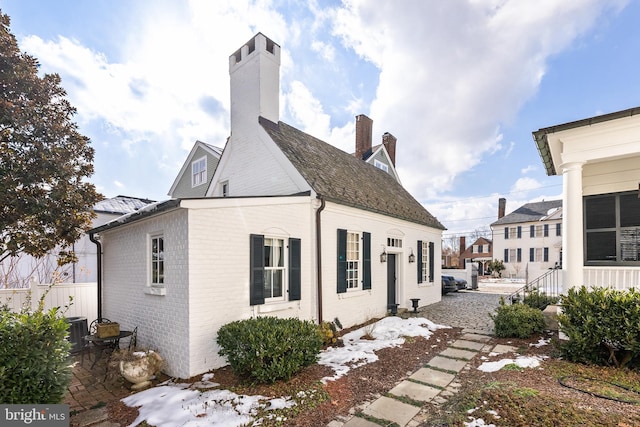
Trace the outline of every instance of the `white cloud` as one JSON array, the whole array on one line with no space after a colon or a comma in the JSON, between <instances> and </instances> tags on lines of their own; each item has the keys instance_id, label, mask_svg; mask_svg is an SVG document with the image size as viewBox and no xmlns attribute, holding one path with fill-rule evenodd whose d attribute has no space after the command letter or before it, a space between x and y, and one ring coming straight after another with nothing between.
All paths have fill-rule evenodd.
<instances>
[{"instance_id":1,"label":"white cloud","mask_svg":"<svg viewBox=\"0 0 640 427\"><path fill-rule=\"evenodd\" d=\"M528 177L524 177L518 179L514 184L511 189L511 193L522 192L526 193L526 192L540 188L542 184L536 180Z\"/></svg>"},{"instance_id":2,"label":"white cloud","mask_svg":"<svg viewBox=\"0 0 640 427\"><path fill-rule=\"evenodd\" d=\"M521 174L525 174L538 170L538 167L534 165L528 165L528 166L522 169L521 170Z\"/></svg>"},{"instance_id":3,"label":"white cloud","mask_svg":"<svg viewBox=\"0 0 640 427\"><path fill-rule=\"evenodd\" d=\"M600 14L610 8L619 8L623 2L605 4L596 0L564 2L549 0L528 3L515 0L496 2L415 2L411 8L397 7L397 2L353 0L336 10L334 30L346 46L379 68L380 76L376 98L371 107L371 116L376 123L382 123L398 138L399 150L398 160L404 183L412 193L422 198L451 188L455 176L479 163L483 155L491 154L499 143L500 129L496 130L496 124L511 121L518 110L537 90L551 56L565 49L580 36L595 25Z\"/></svg>"}]
</instances>

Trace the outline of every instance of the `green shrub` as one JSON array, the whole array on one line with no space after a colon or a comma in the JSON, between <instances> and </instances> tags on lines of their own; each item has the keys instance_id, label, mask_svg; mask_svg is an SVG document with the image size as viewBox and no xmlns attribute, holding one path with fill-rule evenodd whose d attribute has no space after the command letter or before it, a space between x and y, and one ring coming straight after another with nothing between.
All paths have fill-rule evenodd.
<instances>
[{"instance_id":1,"label":"green shrub","mask_svg":"<svg viewBox=\"0 0 640 427\"><path fill-rule=\"evenodd\" d=\"M530 307L538 309L543 311L548 305L555 304L559 301L559 297L554 297L547 295L543 292L540 292L536 290L529 293L525 296L522 302Z\"/></svg>"},{"instance_id":2,"label":"green shrub","mask_svg":"<svg viewBox=\"0 0 640 427\"><path fill-rule=\"evenodd\" d=\"M342 326L338 318L336 318L331 322L325 321L321 322L318 326L318 330L322 340L323 346L340 345L341 341L339 335L339 329L342 329Z\"/></svg>"},{"instance_id":3,"label":"green shrub","mask_svg":"<svg viewBox=\"0 0 640 427\"><path fill-rule=\"evenodd\" d=\"M6 310L0 310L0 402L7 404L55 404L63 401L71 380L71 361L69 357L70 344L66 339L69 325L64 317L59 316L56 307L45 313L41 306L36 312L13 313Z\"/></svg>"},{"instance_id":4,"label":"green shrub","mask_svg":"<svg viewBox=\"0 0 640 427\"><path fill-rule=\"evenodd\" d=\"M589 290L584 286L578 289L571 288L561 302L562 312L558 316L560 330L570 339L561 345L563 356L570 360L580 362L613 365L618 367L631 366L640 366L640 293L633 288L627 291L621 291L600 287Z\"/></svg>"},{"instance_id":5,"label":"green shrub","mask_svg":"<svg viewBox=\"0 0 640 427\"><path fill-rule=\"evenodd\" d=\"M523 304L506 305L501 297L500 305L496 310L496 314L489 314L494 321L495 333L497 337L506 337L527 338L536 332L542 332L545 326L542 311Z\"/></svg>"},{"instance_id":6,"label":"green shrub","mask_svg":"<svg viewBox=\"0 0 640 427\"><path fill-rule=\"evenodd\" d=\"M238 375L248 377L263 383L271 383L281 379L286 380L303 368L316 362L322 345L322 339L319 333L317 325L311 322L292 318L284 319L272 317L259 317L251 319L235 321L225 325L218 331L217 342L221 348L219 354L226 357L232 368Z\"/></svg>"}]
</instances>

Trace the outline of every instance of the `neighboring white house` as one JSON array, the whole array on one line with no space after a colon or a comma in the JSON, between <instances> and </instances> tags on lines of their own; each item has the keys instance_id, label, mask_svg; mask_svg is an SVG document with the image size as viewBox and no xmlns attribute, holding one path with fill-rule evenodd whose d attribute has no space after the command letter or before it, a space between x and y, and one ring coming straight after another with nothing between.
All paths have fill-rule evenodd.
<instances>
[{"instance_id":1,"label":"neighboring white house","mask_svg":"<svg viewBox=\"0 0 640 427\"><path fill-rule=\"evenodd\" d=\"M77 257L77 262L65 265L61 267L57 265L58 253L59 249L54 250L49 254L41 258L35 258L25 254L18 257L9 258L0 263L0 274L11 287L28 287L32 280L38 283L51 283L55 280L65 283L95 283L97 279L96 262L96 245L90 241L89 236L85 234L71 246ZM93 209L97 216L92 222L92 226L97 227L125 214L131 213L154 201L145 199L119 195L115 197L103 200L95 204ZM51 276L55 272L56 277Z\"/></svg>"},{"instance_id":2,"label":"neighboring white house","mask_svg":"<svg viewBox=\"0 0 640 427\"><path fill-rule=\"evenodd\" d=\"M165 370L171 376L187 378L227 364L216 343L216 331L227 322L259 316L295 317L318 322L338 318L345 328L386 314L390 306L411 307L411 298L419 298L422 306L441 299L440 265L442 224L401 186L394 171L395 140L392 157L383 142L384 151L373 150L370 136L358 142L389 161L384 168L367 162L279 121L279 80L280 46L259 33L230 57L231 97L231 132L205 197L174 199L154 204L90 231L102 248L103 315L127 329L138 327L138 344L157 349L166 361ZM364 126L360 131L370 132L370 123L360 119Z\"/></svg>"},{"instance_id":3,"label":"neighboring white house","mask_svg":"<svg viewBox=\"0 0 640 427\"><path fill-rule=\"evenodd\" d=\"M532 280L538 277L562 263L562 200L528 203L509 213L491 224L493 248L493 258L504 261L505 271L501 274L505 277L509 277Z\"/></svg>"},{"instance_id":4,"label":"neighboring white house","mask_svg":"<svg viewBox=\"0 0 640 427\"><path fill-rule=\"evenodd\" d=\"M548 175L563 175L563 281L565 286L605 286L621 289L640 286L640 107L541 129L532 133Z\"/></svg>"}]
</instances>

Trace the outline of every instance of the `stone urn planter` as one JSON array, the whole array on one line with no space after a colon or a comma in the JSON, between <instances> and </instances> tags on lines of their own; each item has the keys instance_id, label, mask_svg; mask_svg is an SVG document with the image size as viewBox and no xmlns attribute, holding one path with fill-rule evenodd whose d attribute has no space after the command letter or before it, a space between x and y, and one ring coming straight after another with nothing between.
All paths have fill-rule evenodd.
<instances>
[{"instance_id":1,"label":"stone urn planter","mask_svg":"<svg viewBox=\"0 0 640 427\"><path fill-rule=\"evenodd\" d=\"M121 375L132 384L131 390L141 390L150 386L151 381L160 370L163 360L158 353L151 351L137 351L130 353L130 356L120 361L119 365Z\"/></svg>"}]
</instances>

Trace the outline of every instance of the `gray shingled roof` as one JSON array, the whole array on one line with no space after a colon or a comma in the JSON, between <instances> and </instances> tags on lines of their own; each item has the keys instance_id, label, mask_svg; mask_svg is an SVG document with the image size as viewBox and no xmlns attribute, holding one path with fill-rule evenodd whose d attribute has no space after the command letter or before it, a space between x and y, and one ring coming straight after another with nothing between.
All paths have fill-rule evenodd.
<instances>
[{"instance_id":1,"label":"gray shingled roof","mask_svg":"<svg viewBox=\"0 0 640 427\"><path fill-rule=\"evenodd\" d=\"M126 214L134 212L147 205L154 202L153 200L144 199L119 195L115 197L103 200L94 205L94 211L115 214Z\"/></svg>"},{"instance_id":2,"label":"gray shingled roof","mask_svg":"<svg viewBox=\"0 0 640 427\"><path fill-rule=\"evenodd\" d=\"M443 230L447 229L417 201L389 174L335 147L282 122L276 124L260 117L260 122L269 135L317 194L329 201L370 211Z\"/></svg>"},{"instance_id":3,"label":"gray shingled roof","mask_svg":"<svg viewBox=\"0 0 640 427\"><path fill-rule=\"evenodd\" d=\"M547 201L528 203L522 206L511 213L499 219L490 225L492 226L497 225L519 223L537 221L548 215L550 209L562 207L562 200L555 200L553 201Z\"/></svg>"}]
</instances>

